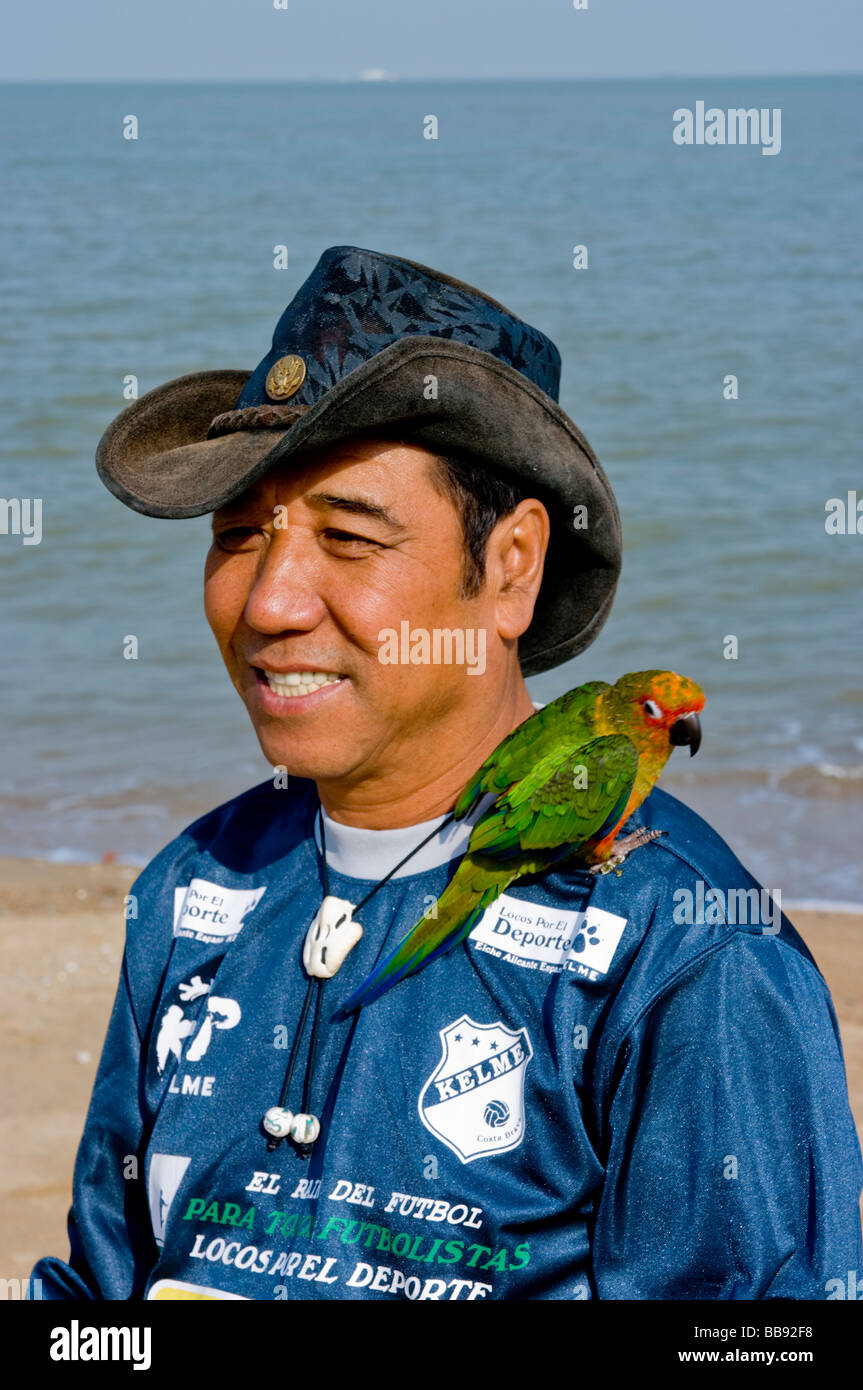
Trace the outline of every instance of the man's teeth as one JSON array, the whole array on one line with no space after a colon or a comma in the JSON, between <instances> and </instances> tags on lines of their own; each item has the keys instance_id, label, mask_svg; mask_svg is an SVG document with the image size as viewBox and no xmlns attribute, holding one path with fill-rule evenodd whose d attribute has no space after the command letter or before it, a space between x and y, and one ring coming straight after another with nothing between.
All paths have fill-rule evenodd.
<instances>
[{"instance_id":1,"label":"man's teeth","mask_svg":"<svg viewBox=\"0 0 863 1390\"><path fill-rule=\"evenodd\" d=\"M299 672L277 673L264 671L270 689L283 698L294 698L312 693L329 684L337 682L343 678L338 674L322 672Z\"/></svg>"}]
</instances>

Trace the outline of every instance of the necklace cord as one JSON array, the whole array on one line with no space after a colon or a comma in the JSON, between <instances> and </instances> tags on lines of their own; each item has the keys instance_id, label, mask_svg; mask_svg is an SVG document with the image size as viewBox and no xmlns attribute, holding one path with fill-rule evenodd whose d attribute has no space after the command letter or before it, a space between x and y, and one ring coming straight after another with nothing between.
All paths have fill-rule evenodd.
<instances>
[{"instance_id":1,"label":"necklace cord","mask_svg":"<svg viewBox=\"0 0 863 1390\"><path fill-rule=\"evenodd\" d=\"M301 1013L288 1062L279 1102L280 1108L285 1108L310 1006L314 994L314 1011L302 1093L302 1113L309 1113L318 1040L324 980L319 977L310 977ZM377 891L411 858L432 839L436 837L454 817L454 812L450 812L440 825L436 826L422 841L405 855L370 891L352 910L358 913ZM323 808L320 806L321 868L324 897L329 896L329 875L327 862ZM300 1156L307 1158L313 1146L303 1143L300 1147ZM267 1148L275 1149L280 1141L271 1141Z\"/></svg>"},{"instance_id":2,"label":"necklace cord","mask_svg":"<svg viewBox=\"0 0 863 1390\"><path fill-rule=\"evenodd\" d=\"M433 830L416 846L403 857L386 876L379 881L354 909L357 913L366 904L373 895L381 887L412 857L432 839L436 837L454 817L454 812L450 812L440 825ZM324 856L324 868L326 872L324 829L323 815L321 814L320 821L322 848Z\"/></svg>"},{"instance_id":3,"label":"necklace cord","mask_svg":"<svg viewBox=\"0 0 863 1390\"><path fill-rule=\"evenodd\" d=\"M279 1101L280 1109L285 1107L289 1090L310 1005L315 984L314 978L310 978L307 988L298 1025L287 1064L285 1077Z\"/></svg>"}]
</instances>

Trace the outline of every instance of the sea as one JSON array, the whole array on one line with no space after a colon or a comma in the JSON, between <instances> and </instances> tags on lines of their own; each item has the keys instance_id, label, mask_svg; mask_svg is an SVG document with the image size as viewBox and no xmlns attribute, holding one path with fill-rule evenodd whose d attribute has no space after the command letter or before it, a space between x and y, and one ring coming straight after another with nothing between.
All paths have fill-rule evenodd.
<instances>
[{"instance_id":1,"label":"sea","mask_svg":"<svg viewBox=\"0 0 863 1390\"><path fill-rule=\"evenodd\" d=\"M661 783L707 817L766 886L792 901L863 904L863 534L829 519L863 499L863 182L863 82L861 78L192 84L11 84L0 87L0 234L1 496L42 500L41 540L0 533L1 855L144 863L193 818L271 774L203 619L201 594L208 519L156 521L122 507L97 480L93 451L135 376L139 393L185 373L224 367L252 369L268 350L276 320L326 247L345 243L406 256L473 283L549 334L563 354L561 403L589 439L614 486L623 519L624 567L613 612L597 641L579 658L528 682L534 700L547 701L583 681L659 666L696 678L708 694L700 756L674 755ZM781 146L674 143L675 111L705 107L781 111ZM138 659L123 658L127 637L138 638ZM275 268L276 246L286 247L287 267Z\"/></svg>"}]
</instances>

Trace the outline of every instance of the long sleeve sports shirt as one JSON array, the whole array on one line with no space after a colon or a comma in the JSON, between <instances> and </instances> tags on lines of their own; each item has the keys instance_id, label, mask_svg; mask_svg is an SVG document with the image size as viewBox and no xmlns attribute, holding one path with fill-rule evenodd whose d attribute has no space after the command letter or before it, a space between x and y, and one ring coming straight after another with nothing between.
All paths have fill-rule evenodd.
<instances>
[{"instance_id":1,"label":"long sleeve sports shirt","mask_svg":"<svg viewBox=\"0 0 863 1390\"><path fill-rule=\"evenodd\" d=\"M32 1273L52 1299L821 1299L863 1261L858 1205L863 1167L850 1109L836 1017L827 987L803 941L715 832L677 800L656 789L630 822L666 832L630 854L619 874L595 875L568 866L516 882L485 914L464 942L347 1019L333 1016L375 963L432 905L454 872L471 826L451 826L379 890L357 915L365 934L324 990L309 1109L321 1118L322 1134L307 1158L290 1139L271 1152L261 1118L278 1101L306 990L302 943L323 896L315 784L291 777L287 790L265 783L198 820L154 859L132 887L121 978L75 1169L70 1259L43 1258ZM368 832L325 820L330 893L357 904L430 827ZM287 1105L298 1112L311 1030L306 1028Z\"/></svg>"}]
</instances>

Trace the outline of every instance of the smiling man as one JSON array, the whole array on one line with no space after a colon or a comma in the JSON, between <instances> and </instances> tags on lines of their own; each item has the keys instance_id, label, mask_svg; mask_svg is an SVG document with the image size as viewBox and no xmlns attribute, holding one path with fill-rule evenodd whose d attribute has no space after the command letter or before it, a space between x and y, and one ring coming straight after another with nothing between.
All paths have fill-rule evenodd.
<instances>
[{"instance_id":1,"label":"smiling man","mask_svg":"<svg viewBox=\"0 0 863 1390\"><path fill-rule=\"evenodd\" d=\"M232 680L247 707L267 760L315 782L325 811L342 822L374 829L413 824L447 812L472 772L533 707L517 661L517 639L529 625L540 582L550 526L542 503L524 498L495 529L485 555L485 583L467 595L462 518L443 491L444 466L426 451L413 445L371 439L338 445L287 469L277 467L234 502L216 512L205 583L205 609ZM466 662L393 664L381 661L383 633L398 627L407 614L415 631L483 632L487 679L472 682Z\"/></svg>"},{"instance_id":2,"label":"smiling man","mask_svg":"<svg viewBox=\"0 0 863 1390\"><path fill-rule=\"evenodd\" d=\"M619 520L612 491L587 442L557 404L559 354L545 336L472 287L397 257L342 246L328 250L278 322L271 349L254 372L200 372L159 387L125 410L104 434L96 459L104 482L128 505L159 518L213 513L205 586L206 614L274 777L191 825L148 866L135 885L122 975L76 1166L69 1261L46 1257L33 1271L49 1299L819 1299L863 1261L857 1205L862 1175L834 1012L826 986L804 944L780 913L680 915L680 902L759 901L757 884L712 829L673 798L654 790L628 824L661 834L631 851L618 876L562 865L516 881L484 912L467 938L355 1011L339 1008L408 929L433 913L493 795L456 823L450 812L483 760L534 711L523 677L565 662L589 645L610 610L620 562ZM483 633L483 672L458 659L428 660L422 633ZM387 632L412 633L408 660L381 659ZM649 643L632 666L653 665Z\"/></svg>"}]
</instances>

